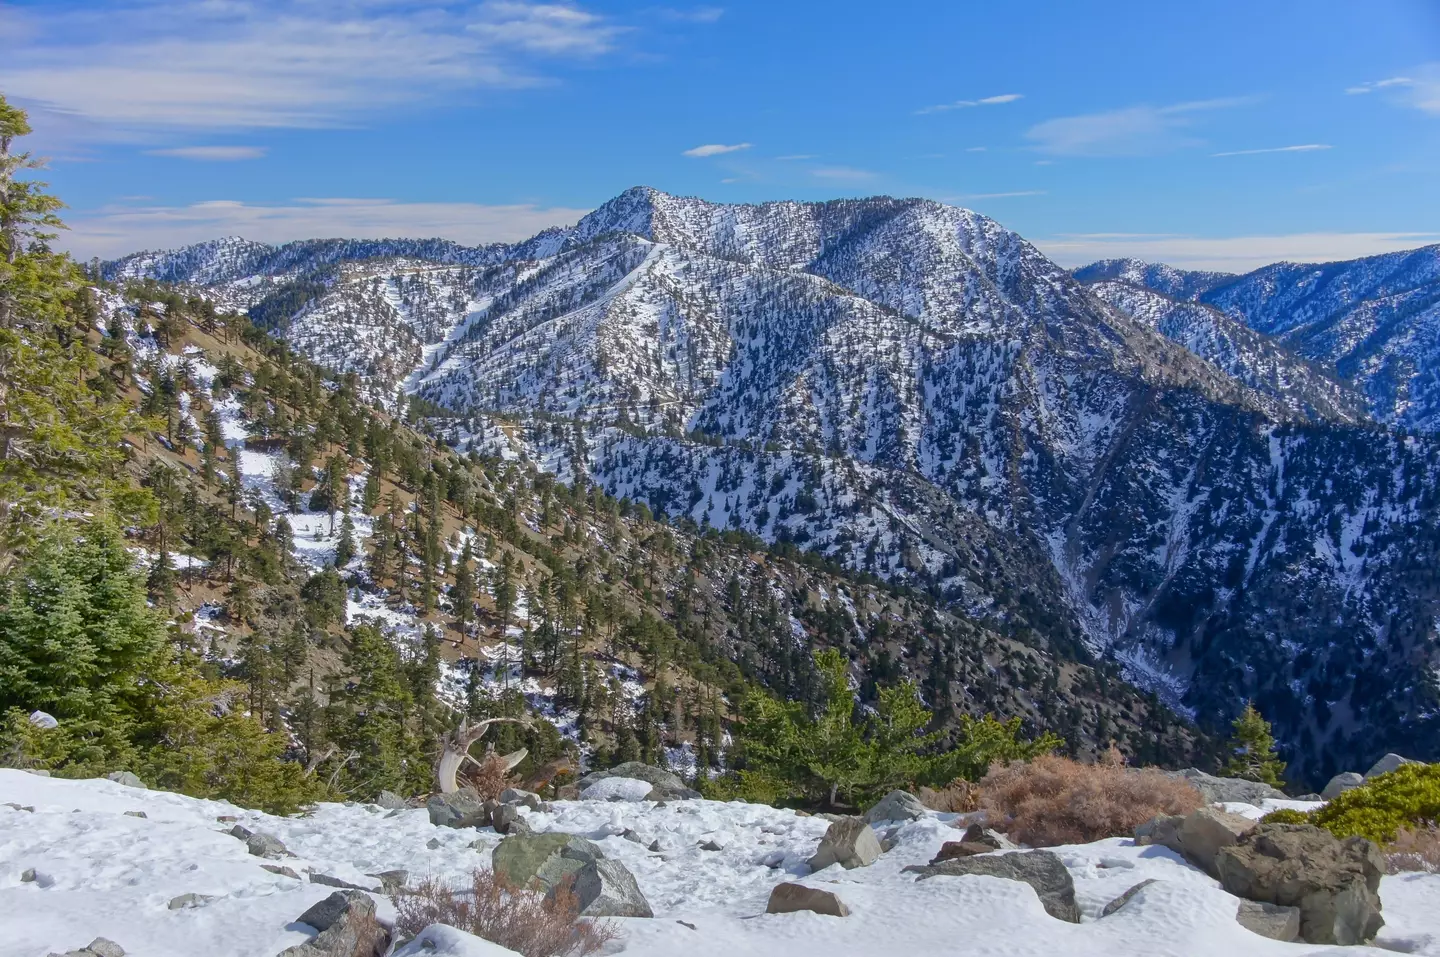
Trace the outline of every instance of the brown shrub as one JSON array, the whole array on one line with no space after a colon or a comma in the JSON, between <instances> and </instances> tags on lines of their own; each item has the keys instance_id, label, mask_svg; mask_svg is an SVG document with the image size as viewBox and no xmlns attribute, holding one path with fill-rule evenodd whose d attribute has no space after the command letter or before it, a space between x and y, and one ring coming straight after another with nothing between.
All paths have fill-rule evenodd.
<instances>
[{"instance_id":1,"label":"brown shrub","mask_svg":"<svg viewBox=\"0 0 1440 957\"><path fill-rule=\"evenodd\" d=\"M969 813L978 809L978 786L974 783L962 779L958 779L938 790L927 787L921 787L917 796L924 806L937 812L958 813Z\"/></svg>"},{"instance_id":2,"label":"brown shrub","mask_svg":"<svg viewBox=\"0 0 1440 957\"><path fill-rule=\"evenodd\" d=\"M1396 839L1385 848L1387 869L1391 874L1409 871L1440 873L1440 827L1433 826L1417 829L1402 828L1396 835Z\"/></svg>"},{"instance_id":3,"label":"brown shrub","mask_svg":"<svg viewBox=\"0 0 1440 957\"><path fill-rule=\"evenodd\" d=\"M509 773L500 757L491 751L479 764L477 768L466 775L466 783L477 792L482 799L491 800L498 800L500 794L511 785Z\"/></svg>"},{"instance_id":4,"label":"brown shrub","mask_svg":"<svg viewBox=\"0 0 1440 957\"><path fill-rule=\"evenodd\" d=\"M458 887L434 878L425 878L418 886L395 897L397 930L411 938L432 923L446 924L491 941L527 957L582 957L595 952L618 935L611 922L577 918L579 903L568 880L549 897L535 891L514 888L487 868L474 870L469 888Z\"/></svg>"},{"instance_id":5,"label":"brown shrub","mask_svg":"<svg viewBox=\"0 0 1440 957\"><path fill-rule=\"evenodd\" d=\"M1204 805L1203 797L1192 785L1152 769L1130 770L1112 761L1087 765L1060 756L1047 755L1001 768L995 766L980 783L980 808L990 812L992 820L1007 819L1006 830L1012 839L1037 847L1088 842L1108 837L1131 835L1136 826L1160 814L1185 814Z\"/></svg>"}]
</instances>

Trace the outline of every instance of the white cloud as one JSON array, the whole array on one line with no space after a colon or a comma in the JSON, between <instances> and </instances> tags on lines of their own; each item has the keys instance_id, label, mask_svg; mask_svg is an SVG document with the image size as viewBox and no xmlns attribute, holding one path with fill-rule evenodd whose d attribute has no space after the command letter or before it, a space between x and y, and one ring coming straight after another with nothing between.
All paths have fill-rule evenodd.
<instances>
[{"instance_id":1,"label":"white cloud","mask_svg":"<svg viewBox=\"0 0 1440 957\"><path fill-rule=\"evenodd\" d=\"M1376 81L1363 83L1346 89L1346 93L1352 95L1361 95L1392 87L1406 87L1413 86L1416 82L1411 78L1398 76Z\"/></svg>"},{"instance_id":2,"label":"white cloud","mask_svg":"<svg viewBox=\"0 0 1440 957\"><path fill-rule=\"evenodd\" d=\"M267 153L267 148L251 146L192 146L150 150L145 151L146 155L159 156L201 161L239 161L263 158Z\"/></svg>"},{"instance_id":3,"label":"white cloud","mask_svg":"<svg viewBox=\"0 0 1440 957\"><path fill-rule=\"evenodd\" d=\"M718 22L725 13L724 8L709 6L699 6L694 8L684 9L665 7L657 7L647 11L662 20L673 22L706 24Z\"/></svg>"},{"instance_id":4,"label":"white cloud","mask_svg":"<svg viewBox=\"0 0 1440 957\"><path fill-rule=\"evenodd\" d=\"M800 161L813 159L817 158L815 154L792 154L775 157L779 161Z\"/></svg>"},{"instance_id":5,"label":"white cloud","mask_svg":"<svg viewBox=\"0 0 1440 957\"><path fill-rule=\"evenodd\" d=\"M1070 268L1103 259L1132 257L1152 262L1162 262L1183 268L1242 273L1277 261L1306 262L1328 262L1345 260L1418 247L1440 241L1440 233L1392 232L1388 233L1319 233L1213 238L1167 235L1115 234L1079 234L1032 240L1035 245L1057 262Z\"/></svg>"},{"instance_id":6,"label":"white cloud","mask_svg":"<svg viewBox=\"0 0 1440 957\"><path fill-rule=\"evenodd\" d=\"M1347 88L1345 92L1351 95L1361 95L1379 92L1388 92L1387 98L1401 105L1413 108L1432 115L1440 116L1440 63L1432 63L1420 66L1412 76L1396 76Z\"/></svg>"},{"instance_id":7,"label":"white cloud","mask_svg":"<svg viewBox=\"0 0 1440 957\"><path fill-rule=\"evenodd\" d=\"M983 146L974 147L966 148L965 152L986 152L988 148Z\"/></svg>"},{"instance_id":8,"label":"white cloud","mask_svg":"<svg viewBox=\"0 0 1440 957\"><path fill-rule=\"evenodd\" d=\"M1035 196L1046 195L1047 191L1043 190L1025 190L1018 191L966 194L954 198L961 201Z\"/></svg>"},{"instance_id":9,"label":"white cloud","mask_svg":"<svg viewBox=\"0 0 1440 957\"><path fill-rule=\"evenodd\" d=\"M58 244L80 258L113 257L142 249L170 248L227 235L240 235L255 241L276 243L309 238L441 237L468 244L525 239L546 228L576 222L587 210L529 205L487 205L468 203L425 203L397 202L385 199L317 198L292 200L289 204L266 205L217 200L182 206L116 205L71 217L71 229L62 233Z\"/></svg>"},{"instance_id":10,"label":"white cloud","mask_svg":"<svg viewBox=\"0 0 1440 957\"><path fill-rule=\"evenodd\" d=\"M991 105L999 105L1013 102L1022 99L1024 95L1011 93L991 96L973 100L959 100L948 103L926 107L915 111L919 115Z\"/></svg>"},{"instance_id":11,"label":"white cloud","mask_svg":"<svg viewBox=\"0 0 1440 957\"><path fill-rule=\"evenodd\" d=\"M838 166L814 169L810 171L811 175L817 178L830 181L843 181L856 182L869 180L875 178L877 174L871 171L851 167Z\"/></svg>"},{"instance_id":12,"label":"white cloud","mask_svg":"<svg viewBox=\"0 0 1440 957\"><path fill-rule=\"evenodd\" d=\"M1079 156L1116 156L1152 154L1194 144L1195 140L1182 132L1194 123L1194 114L1244 105L1254 101L1250 98L1223 98L1188 102L1159 107L1145 105L1097 113L1050 119L1034 126L1024 135L1042 152L1058 155Z\"/></svg>"},{"instance_id":13,"label":"white cloud","mask_svg":"<svg viewBox=\"0 0 1440 957\"><path fill-rule=\"evenodd\" d=\"M751 144L747 142L732 145L716 144L708 144L699 146L683 151L682 155L694 158L702 158L734 152L751 148Z\"/></svg>"},{"instance_id":14,"label":"white cloud","mask_svg":"<svg viewBox=\"0 0 1440 957\"><path fill-rule=\"evenodd\" d=\"M13 98L38 107L36 119L43 121L45 112L123 130L321 127L353 123L379 110L426 101L447 92L485 87L525 87L547 82L536 66L543 57L592 58L612 50L622 28L576 5L495 0L464 8L442 0L328 0L324 3L277 0L139 0L116 9L92 10L56 6L9 14L13 33L24 33L24 43L9 44L0 64L0 86Z\"/></svg>"},{"instance_id":15,"label":"white cloud","mask_svg":"<svg viewBox=\"0 0 1440 957\"><path fill-rule=\"evenodd\" d=\"M1282 147L1264 148L1228 151L1213 153L1211 157L1221 157L1255 155L1273 153L1307 152L1329 150L1332 146L1325 144L1302 144Z\"/></svg>"}]
</instances>

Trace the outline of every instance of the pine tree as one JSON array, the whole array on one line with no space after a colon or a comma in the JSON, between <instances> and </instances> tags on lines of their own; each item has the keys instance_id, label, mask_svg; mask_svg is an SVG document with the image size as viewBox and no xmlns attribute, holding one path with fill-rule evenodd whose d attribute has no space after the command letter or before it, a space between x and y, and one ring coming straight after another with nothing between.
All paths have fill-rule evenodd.
<instances>
[{"instance_id":1,"label":"pine tree","mask_svg":"<svg viewBox=\"0 0 1440 957\"><path fill-rule=\"evenodd\" d=\"M455 583L451 591L451 596L457 627L463 634L466 630L473 612L474 596L474 577L472 567L472 551L468 538L462 547L455 571Z\"/></svg>"},{"instance_id":2,"label":"pine tree","mask_svg":"<svg viewBox=\"0 0 1440 957\"><path fill-rule=\"evenodd\" d=\"M1228 746L1231 757L1220 772L1223 776L1241 778L1265 783L1278 788L1284 785L1282 778L1286 765L1277 755L1271 726L1250 701L1232 724L1233 734Z\"/></svg>"},{"instance_id":3,"label":"pine tree","mask_svg":"<svg viewBox=\"0 0 1440 957\"><path fill-rule=\"evenodd\" d=\"M356 552L355 534L355 526L350 514L347 510L343 515L340 527L340 535L337 543L334 564L337 569L344 569L354 557Z\"/></svg>"}]
</instances>

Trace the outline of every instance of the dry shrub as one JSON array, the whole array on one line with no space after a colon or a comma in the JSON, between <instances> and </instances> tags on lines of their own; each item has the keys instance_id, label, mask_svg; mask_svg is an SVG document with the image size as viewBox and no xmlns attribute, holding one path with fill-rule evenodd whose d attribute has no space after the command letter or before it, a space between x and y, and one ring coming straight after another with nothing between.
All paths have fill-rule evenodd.
<instances>
[{"instance_id":1,"label":"dry shrub","mask_svg":"<svg viewBox=\"0 0 1440 957\"><path fill-rule=\"evenodd\" d=\"M488 940L527 957L581 957L596 952L619 934L611 922L578 918L579 903L568 878L550 897L535 891L514 888L487 869L475 869L469 887L458 887L434 878L425 878L418 886L395 897L397 930L411 938L432 923L446 924Z\"/></svg>"},{"instance_id":2,"label":"dry shrub","mask_svg":"<svg viewBox=\"0 0 1440 957\"><path fill-rule=\"evenodd\" d=\"M991 820L1008 819L1006 830L1012 839L1037 847L1088 842L1114 836L1130 836L1136 826L1160 814L1186 814L1204 805L1203 796L1190 784L1153 769L1129 770L1112 760L1086 765L1064 757L1045 755L1024 763L1016 762L1005 768L994 767L980 783L980 807L991 814Z\"/></svg>"},{"instance_id":3,"label":"dry shrub","mask_svg":"<svg viewBox=\"0 0 1440 957\"><path fill-rule=\"evenodd\" d=\"M466 783L477 792L482 799L497 801L501 793L511 785L509 773L499 755L489 752L476 768L466 776Z\"/></svg>"},{"instance_id":4,"label":"dry shrub","mask_svg":"<svg viewBox=\"0 0 1440 957\"><path fill-rule=\"evenodd\" d=\"M979 789L975 783L961 779L957 779L939 790L923 786L917 795L923 805L933 811L951 813L969 813L978 809Z\"/></svg>"},{"instance_id":5,"label":"dry shrub","mask_svg":"<svg viewBox=\"0 0 1440 957\"><path fill-rule=\"evenodd\" d=\"M1396 839L1384 849L1388 870L1391 874L1409 871L1440 873L1440 827L1430 826L1417 829L1404 828L1397 832Z\"/></svg>"}]
</instances>

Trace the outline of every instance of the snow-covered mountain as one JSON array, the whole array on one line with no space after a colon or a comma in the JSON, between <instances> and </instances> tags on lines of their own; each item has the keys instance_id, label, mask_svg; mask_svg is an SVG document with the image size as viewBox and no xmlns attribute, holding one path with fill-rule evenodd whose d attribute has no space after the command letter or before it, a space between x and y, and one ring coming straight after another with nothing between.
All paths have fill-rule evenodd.
<instances>
[{"instance_id":1,"label":"snow-covered mountain","mask_svg":"<svg viewBox=\"0 0 1440 957\"><path fill-rule=\"evenodd\" d=\"M1170 701L1217 725L1253 698L1287 742L1296 774L1319 780L1381 741L1426 757L1440 755L1437 555L1440 551L1440 444L1391 434L1362 419L1354 393L1240 321L1229 299L1208 308L1145 292L1147 275L1173 292L1211 299L1248 282L1123 266L1096 273L1089 287L1012 232L976 213L923 200L876 199L729 207L641 188L627 191L567 229L551 230L521 244L470 249L442 243L306 243L268 249L254 273L233 270L232 242L209 254L198 247L110 265L111 275L150 275L203 284L219 300L250 296L253 315L332 367L363 373L382 396L404 388L460 414L498 413L525 421L533 453L565 477L577 473L672 516L795 542L853 566L929 588L1030 642L1113 654ZM1255 297L1275 310L1284 296Z\"/></svg>"},{"instance_id":2,"label":"snow-covered mountain","mask_svg":"<svg viewBox=\"0 0 1440 957\"><path fill-rule=\"evenodd\" d=\"M1106 261L1076 270L1076 276L1086 282L1114 279L1181 299L1210 305L1258 331L1277 338L1282 345L1348 383L1365 395L1375 420L1427 432L1440 431L1440 273L1440 244L1414 250L1327 264L1278 263L1239 277L1178 271L1167 266L1125 261Z\"/></svg>"}]
</instances>

